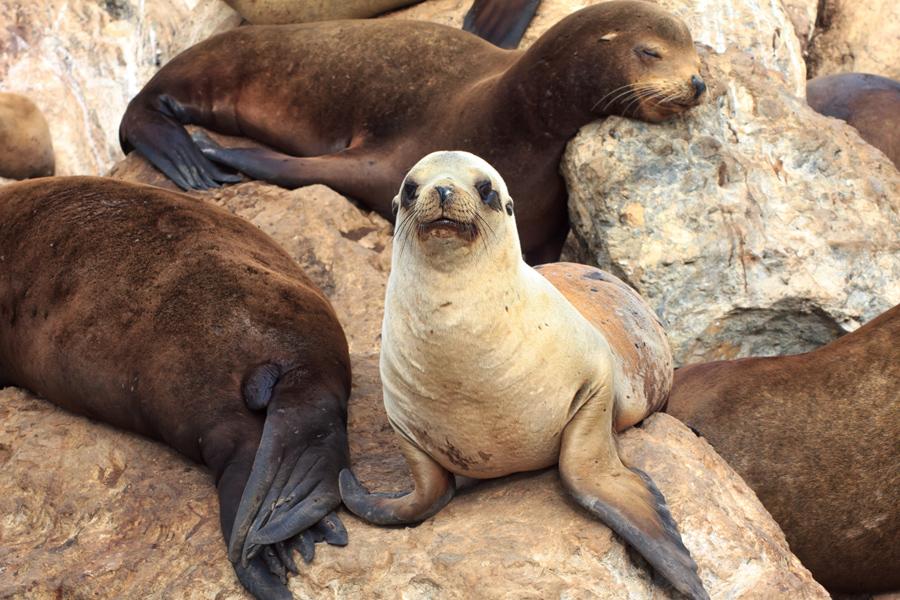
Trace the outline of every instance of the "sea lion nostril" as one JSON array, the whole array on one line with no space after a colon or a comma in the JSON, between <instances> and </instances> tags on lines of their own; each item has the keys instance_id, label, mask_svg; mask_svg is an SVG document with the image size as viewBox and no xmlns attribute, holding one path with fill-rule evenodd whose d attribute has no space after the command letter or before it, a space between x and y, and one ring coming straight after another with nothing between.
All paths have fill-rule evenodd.
<instances>
[{"instance_id":1,"label":"sea lion nostril","mask_svg":"<svg viewBox=\"0 0 900 600\"><path fill-rule=\"evenodd\" d=\"M452 198L452 188L443 186L436 186L435 189L438 192L440 200L440 204L443 206L448 200Z\"/></svg>"},{"instance_id":2,"label":"sea lion nostril","mask_svg":"<svg viewBox=\"0 0 900 600\"><path fill-rule=\"evenodd\" d=\"M695 91L694 96L695 98L699 98L707 89L705 82L697 75L693 75L691 78L691 83Z\"/></svg>"}]
</instances>

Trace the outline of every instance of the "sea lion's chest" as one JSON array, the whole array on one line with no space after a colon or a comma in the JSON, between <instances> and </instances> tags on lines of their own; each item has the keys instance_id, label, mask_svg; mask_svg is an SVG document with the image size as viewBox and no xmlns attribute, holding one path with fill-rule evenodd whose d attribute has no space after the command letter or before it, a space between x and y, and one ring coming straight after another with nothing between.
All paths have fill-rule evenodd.
<instances>
[{"instance_id":1,"label":"sea lion's chest","mask_svg":"<svg viewBox=\"0 0 900 600\"><path fill-rule=\"evenodd\" d=\"M471 298L468 306L403 307L388 301L383 336L381 368L386 410L394 427L453 473L484 478L556 465L563 429L591 391L599 361L595 355L598 334L566 310L558 310L541 294L512 294L506 298Z\"/></svg>"}]
</instances>

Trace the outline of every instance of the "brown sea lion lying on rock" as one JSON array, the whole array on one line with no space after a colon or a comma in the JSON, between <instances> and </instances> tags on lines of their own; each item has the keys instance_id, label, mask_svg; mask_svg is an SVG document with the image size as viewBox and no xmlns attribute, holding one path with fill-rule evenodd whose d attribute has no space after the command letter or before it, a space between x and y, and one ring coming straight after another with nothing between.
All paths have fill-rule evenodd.
<instances>
[{"instance_id":1,"label":"brown sea lion lying on rock","mask_svg":"<svg viewBox=\"0 0 900 600\"><path fill-rule=\"evenodd\" d=\"M701 434L751 486L785 533L792 550L820 583L834 592L871 593L900 590L900 446L900 305L856 330L812 352L791 356L741 359L686 366L677 370L666 410Z\"/></svg>"},{"instance_id":2,"label":"brown sea lion lying on rock","mask_svg":"<svg viewBox=\"0 0 900 600\"><path fill-rule=\"evenodd\" d=\"M291 598L286 585L287 571L297 572L293 549L311 561L316 541L346 544L346 531L333 512L340 503L336 476L349 463L345 416L351 381L347 342L330 303L286 253L253 225L223 210L176 192L106 178L49 178L0 187L0 384L21 386L68 410L157 439L210 468L217 482L222 530L240 582L259 599Z\"/></svg>"},{"instance_id":3,"label":"brown sea lion lying on rock","mask_svg":"<svg viewBox=\"0 0 900 600\"><path fill-rule=\"evenodd\" d=\"M300 25L243 27L215 36L185 51L162 68L129 105L121 123L120 138L124 151L136 149L182 188L209 188L238 178L213 162L288 188L321 182L389 217L392 197L409 168L430 151L449 149L468 150L488 160L508 182L518 210L519 228L526 259L533 264L557 259L568 229L567 194L558 166L565 146L583 124L607 115L625 115L656 122L682 113L699 102L706 88L699 76L699 60L686 25L671 14L648 2L617 0L585 8L560 21L526 51L503 51L466 32L428 22L389 20L341 21ZM226 149L200 134L193 141L183 125L199 125L221 133L244 136L265 145Z\"/></svg>"}]
</instances>

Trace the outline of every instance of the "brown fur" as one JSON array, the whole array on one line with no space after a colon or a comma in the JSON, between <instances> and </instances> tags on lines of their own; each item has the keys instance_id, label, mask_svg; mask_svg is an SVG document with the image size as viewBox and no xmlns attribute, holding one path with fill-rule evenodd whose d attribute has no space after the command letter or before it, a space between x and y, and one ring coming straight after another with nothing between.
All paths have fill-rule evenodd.
<instances>
[{"instance_id":1,"label":"brown fur","mask_svg":"<svg viewBox=\"0 0 900 600\"><path fill-rule=\"evenodd\" d=\"M819 113L843 120L858 130L863 139L883 152L900 169L900 82L887 78L874 75L858 73L845 73L815 78L807 82L807 100L810 106Z\"/></svg>"},{"instance_id":2,"label":"brown fur","mask_svg":"<svg viewBox=\"0 0 900 600\"><path fill-rule=\"evenodd\" d=\"M753 489L784 531L792 550L822 584L834 591L860 593L900 589L900 431L900 305L855 331L815 351L800 355L769 358L751 358L688 366L677 370L667 410L706 438Z\"/></svg>"},{"instance_id":3,"label":"brown fur","mask_svg":"<svg viewBox=\"0 0 900 600\"><path fill-rule=\"evenodd\" d=\"M249 528L254 516L275 515L248 498L248 491L265 495L276 472L289 474L295 464L319 458L309 477L324 482L309 494L327 508L309 517L308 528L338 506L337 473L347 462L345 416L350 384L349 355L343 332L328 301L284 251L254 226L227 212L178 193L101 178L53 178L3 186L0 195L0 383L21 386L66 409L157 439L211 468L219 487L222 529L241 581L259 598L290 598L288 590L269 574L261 556L272 549L264 544L262 554L242 567L240 554L254 550L243 543L257 534Z\"/></svg>"},{"instance_id":4,"label":"brown fur","mask_svg":"<svg viewBox=\"0 0 900 600\"><path fill-rule=\"evenodd\" d=\"M53 175L55 168L55 160L50 132L45 118L36 105L27 98L16 94L0 93L0 177L15 179L25 179Z\"/></svg>"},{"instance_id":5,"label":"brown fur","mask_svg":"<svg viewBox=\"0 0 900 600\"><path fill-rule=\"evenodd\" d=\"M406 172L423 156L434 150L468 150L488 160L508 182L517 207L519 230L528 262L537 263L557 259L568 228L565 186L558 165L567 142L585 123L608 114L624 114L654 122L680 113L696 103L702 94L698 57L685 24L651 3L617 0L577 11L549 30L528 51L503 51L468 33L432 23L388 20L341 21L303 25L244 27L219 35L192 47L165 65L130 104L121 124L120 137L125 151L136 148L182 187L208 187L230 179L208 159L239 169L248 175L290 188L321 182L389 217L390 203ZM223 149L204 139L198 148L181 125L190 123L228 134L244 136L271 148ZM665 105L629 92L626 86L652 80ZM661 60L640 52L648 47L662 54Z\"/></svg>"}]
</instances>

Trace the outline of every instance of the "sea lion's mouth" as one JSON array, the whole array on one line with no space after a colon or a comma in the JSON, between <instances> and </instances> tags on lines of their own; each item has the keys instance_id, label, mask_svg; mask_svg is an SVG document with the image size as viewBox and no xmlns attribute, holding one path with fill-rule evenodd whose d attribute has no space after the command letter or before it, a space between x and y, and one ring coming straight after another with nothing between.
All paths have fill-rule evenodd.
<instances>
[{"instance_id":1,"label":"sea lion's mouth","mask_svg":"<svg viewBox=\"0 0 900 600\"><path fill-rule=\"evenodd\" d=\"M420 237L424 237L429 236L442 238L455 237L460 237L468 241L474 240L478 233L477 226L473 223L460 221L444 216L424 223L419 223L417 228Z\"/></svg>"}]
</instances>

